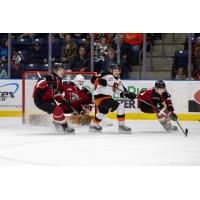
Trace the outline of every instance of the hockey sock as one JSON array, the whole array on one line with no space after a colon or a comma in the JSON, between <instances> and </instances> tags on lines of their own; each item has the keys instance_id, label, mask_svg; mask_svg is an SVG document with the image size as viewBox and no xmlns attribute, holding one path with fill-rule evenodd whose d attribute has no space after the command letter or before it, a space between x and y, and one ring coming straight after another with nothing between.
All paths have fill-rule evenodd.
<instances>
[{"instance_id":1,"label":"hockey sock","mask_svg":"<svg viewBox=\"0 0 200 200\"><path fill-rule=\"evenodd\" d=\"M60 124L65 124L67 121L64 115L62 107L58 106L57 105L53 111L53 117L54 121Z\"/></svg>"},{"instance_id":2,"label":"hockey sock","mask_svg":"<svg viewBox=\"0 0 200 200\"><path fill-rule=\"evenodd\" d=\"M125 121L125 114L121 115L117 115L118 123L120 125L124 125Z\"/></svg>"}]
</instances>

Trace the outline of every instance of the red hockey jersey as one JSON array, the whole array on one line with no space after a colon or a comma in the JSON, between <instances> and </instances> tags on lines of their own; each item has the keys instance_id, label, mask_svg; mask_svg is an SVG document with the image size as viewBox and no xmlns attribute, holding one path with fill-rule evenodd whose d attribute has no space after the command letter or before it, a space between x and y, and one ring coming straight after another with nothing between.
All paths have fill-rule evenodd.
<instances>
[{"instance_id":1,"label":"red hockey jersey","mask_svg":"<svg viewBox=\"0 0 200 200\"><path fill-rule=\"evenodd\" d=\"M174 111L173 104L172 105L171 95L166 91L161 95L156 92L154 88L151 88L142 92L138 95L138 107L140 107L141 100L149 103L153 106L158 108L159 109L165 105L166 105L167 109L171 109L169 110ZM158 112L158 110L156 109L153 110L156 112Z\"/></svg>"},{"instance_id":2,"label":"red hockey jersey","mask_svg":"<svg viewBox=\"0 0 200 200\"><path fill-rule=\"evenodd\" d=\"M36 101L38 105L39 104L46 101L51 99L55 99L60 102L62 101L62 97L61 99L60 97L55 95L57 92L62 93L64 90L64 88L62 84L62 79L55 75L51 74L50 74L45 77L40 79L39 79L34 87L33 96L35 103ZM50 86L50 85L53 81L54 85L54 87L53 90Z\"/></svg>"},{"instance_id":3,"label":"red hockey jersey","mask_svg":"<svg viewBox=\"0 0 200 200\"><path fill-rule=\"evenodd\" d=\"M72 82L68 83L64 83L63 88L64 86L65 98L71 101L73 108L74 108L79 112L83 111L82 110L82 106L84 105L91 104L92 102L92 96L88 89L84 88L81 90ZM71 113L72 111L72 109L68 107L64 106L64 112L67 113Z\"/></svg>"}]
</instances>

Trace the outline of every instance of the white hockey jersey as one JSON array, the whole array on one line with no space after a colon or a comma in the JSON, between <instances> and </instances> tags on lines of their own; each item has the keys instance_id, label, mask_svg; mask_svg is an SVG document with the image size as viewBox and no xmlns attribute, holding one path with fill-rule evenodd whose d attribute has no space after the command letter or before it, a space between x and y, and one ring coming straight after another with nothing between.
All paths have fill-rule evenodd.
<instances>
[{"instance_id":1,"label":"white hockey jersey","mask_svg":"<svg viewBox=\"0 0 200 200\"><path fill-rule=\"evenodd\" d=\"M98 85L96 89L95 90L94 95L101 95L99 94L113 96L116 92L116 94L120 94L123 91L124 91L123 82L121 79L118 79L114 78L114 76L110 74L106 75L100 78L106 79L105 80L107 81L107 86L103 87L105 86ZM122 91L120 91L121 89Z\"/></svg>"}]
</instances>

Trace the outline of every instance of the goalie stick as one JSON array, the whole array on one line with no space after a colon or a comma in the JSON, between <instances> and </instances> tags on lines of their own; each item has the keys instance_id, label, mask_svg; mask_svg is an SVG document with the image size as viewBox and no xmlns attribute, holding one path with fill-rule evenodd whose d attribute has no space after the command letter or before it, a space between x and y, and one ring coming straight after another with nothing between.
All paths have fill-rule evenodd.
<instances>
[{"instance_id":1,"label":"goalie stick","mask_svg":"<svg viewBox=\"0 0 200 200\"><path fill-rule=\"evenodd\" d=\"M184 130L177 119L174 119L175 122L176 120L176 122L185 136L186 138L188 134L188 130L189 129L185 128L185 130ZM152 105L149 103L141 99L137 99L140 101L146 104L147 105L148 105L160 112L161 110L156 107L153 105ZM118 90L122 92L124 92L124 91L118 88L115 89ZM108 85L109 87L113 87L114 86ZM136 98L138 98L137 95Z\"/></svg>"}]
</instances>

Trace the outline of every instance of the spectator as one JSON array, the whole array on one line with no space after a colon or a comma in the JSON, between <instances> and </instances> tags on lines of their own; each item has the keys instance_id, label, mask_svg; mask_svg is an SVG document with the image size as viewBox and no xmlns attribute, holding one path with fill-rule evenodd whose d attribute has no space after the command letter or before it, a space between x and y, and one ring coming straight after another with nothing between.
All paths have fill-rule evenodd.
<instances>
[{"instance_id":1,"label":"spectator","mask_svg":"<svg viewBox=\"0 0 200 200\"><path fill-rule=\"evenodd\" d=\"M200 47L200 36L196 39L196 43L192 46L192 56L194 56L194 51L196 47ZM188 44L189 43L185 44L188 45ZM187 48L188 48L188 47L187 46Z\"/></svg>"},{"instance_id":2,"label":"spectator","mask_svg":"<svg viewBox=\"0 0 200 200\"><path fill-rule=\"evenodd\" d=\"M121 78L128 78L129 76L129 72L131 71L132 55L132 46L129 44L124 42L124 35L122 34L120 34L120 45L121 43L120 50L120 63L122 71L121 76Z\"/></svg>"},{"instance_id":3,"label":"spectator","mask_svg":"<svg viewBox=\"0 0 200 200\"><path fill-rule=\"evenodd\" d=\"M105 62L105 57L107 54L108 44L107 46L106 36L105 38L104 36L100 38L100 42L96 43L94 43L94 71L97 72L101 72L103 70L104 60Z\"/></svg>"},{"instance_id":4,"label":"spectator","mask_svg":"<svg viewBox=\"0 0 200 200\"><path fill-rule=\"evenodd\" d=\"M20 64L22 61L23 57L21 53L21 52L16 49L14 49L13 52L12 60L13 64Z\"/></svg>"},{"instance_id":5,"label":"spectator","mask_svg":"<svg viewBox=\"0 0 200 200\"><path fill-rule=\"evenodd\" d=\"M192 74L192 80L200 80L200 71L196 70L197 71L193 71Z\"/></svg>"},{"instance_id":6,"label":"spectator","mask_svg":"<svg viewBox=\"0 0 200 200\"><path fill-rule=\"evenodd\" d=\"M88 34L84 33L74 33L76 34L72 34L73 40L76 44L78 47L79 48L81 46L85 46L86 42L86 39Z\"/></svg>"},{"instance_id":7,"label":"spectator","mask_svg":"<svg viewBox=\"0 0 200 200\"><path fill-rule=\"evenodd\" d=\"M200 68L200 46L196 46L194 49L194 54L192 60L193 70L196 71L198 70L199 72Z\"/></svg>"},{"instance_id":8,"label":"spectator","mask_svg":"<svg viewBox=\"0 0 200 200\"><path fill-rule=\"evenodd\" d=\"M61 62L66 63L71 63L72 60L75 55L76 55L77 51L77 45L72 42L71 34L66 34L64 38L65 40L63 46L61 48Z\"/></svg>"},{"instance_id":9,"label":"spectator","mask_svg":"<svg viewBox=\"0 0 200 200\"><path fill-rule=\"evenodd\" d=\"M21 38L33 39L34 37L33 33L24 33L19 36Z\"/></svg>"},{"instance_id":10,"label":"spectator","mask_svg":"<svg viewBox=\"0 0 200 200\"><path fill-rule=\"evenodd\" d=\"M140 33L124 33L124 42L131 45L132 46L133 56L132 64L135 65L135 64L138 65L139 63L139 51L141 50L143 42L143 35Z\"/></svg>"},{"instance_id":11,"label":"spectator","mask_svg":"<svg viewBox=\"0 0 200 200\"><path fill-rule=\"evenodd\" d=\"M8 55L8 40L6 39L5 38L2 42L2 47L0 49L0 60L4 63L8 62L7 61Z\"/></svg>"},{"instance_id":12,"label":"spectator","mask_svg":"<svg viewBox=\"0 0 200 200\"><path fill-rule=\"evenodd\" d=\"M79 49L79 54L73 58L71 65L71 70L74 71L78 71L82 72L86 71L90 71L90 62L87 56L86 48L84 46L80 46Z\"/></svg>"},{"instance_id":13,"label":"spectator","mask_svg":"<svg viewBox=\"0 0 200 200\"><path fill-rule=\"evenodd\" d=\"M185 72L183 67L181 67L177 69L177 73L175 79L176 80L186 80L187 79L186 74L186 72Z\"/></svg>"},{"instance_id":14,"label":"spectator","mask_svg":"<svg viewBox=\"0 0 200 200\"><path fill-rule=\"evenodd\" d=\"M110 71L110 69L111 65L116 64L117 64L117 60L115 54L115 50L111 47L109 48L108 49L108 53L105 59L104 64L103 70L106 71Z\"/></svg>"},{"instance_id":15,"label":"spectator","mask_svg":"<svg viewBox=\"0 0 200 200\"><path fill-rule=\"evenodd\" d=\"M2 62L0 64L0 79L4 79L8 78L8 77L7 73L5 69L3 69L4 66Z\"/></svg>"},{"instance_id":16,"label":"spectator","mask_svg":"<svg viewBox=\"0 0 200 200\"><path fill-rule=\"evenodd\" d=\"M37 42L31 47L29 55L29 63L38 63L42 64L43 63L47 63L47 56L45 56L40 44Z\"/></svg>"},{"instance_id":17,"label":"spectator","mask_svg":"<svg viewBox=\"0 0 200 200\"><path fill-rule=\"evenodd\" d=\"M12 64L11 73L11 78L14 79L21 79L22 77L22 75L24 71L21 66L20 64L14 64L13 66Z\"/></svg>"},{"instance_id":18,"label":"spectator","mask_svg":"<svg viewBox=\"0 0 200 200\"><path fill-rule=\"evenodd\" d=\"M52 51L52 62L60 62L60 56L61 46L61 42L60 41L56 41L56 38L54 34L52 34L51 37Z\"/></svg>"}]
</instances>

